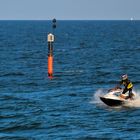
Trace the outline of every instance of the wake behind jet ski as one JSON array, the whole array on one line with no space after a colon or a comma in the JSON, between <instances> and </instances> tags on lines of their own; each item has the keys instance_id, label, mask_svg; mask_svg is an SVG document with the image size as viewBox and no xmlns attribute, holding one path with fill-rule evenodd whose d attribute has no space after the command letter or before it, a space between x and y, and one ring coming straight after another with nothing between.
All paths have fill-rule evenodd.
<instances>
[{"instance_id":1,"label":"wake behind jet ski","mask_svg":"<svg viewBox=\"0 0 140 140\"><path fill-rule=\"evenodd\" d=\"M122 77L122 79L118 86L115 88L110 90L109 91L106 95L100 97L101 100L106 104L110 106L119 106L125 103L126 101L134 99L134 97L137 95L134 93L132 93L133 85L131 81L127 79L129 78L128 77L126 73L125 75L122 75L121 79ZM119 88L121 87L118 87L122 85L124 85L125 88L123 89Z\"/></svg>"}]
</instances>

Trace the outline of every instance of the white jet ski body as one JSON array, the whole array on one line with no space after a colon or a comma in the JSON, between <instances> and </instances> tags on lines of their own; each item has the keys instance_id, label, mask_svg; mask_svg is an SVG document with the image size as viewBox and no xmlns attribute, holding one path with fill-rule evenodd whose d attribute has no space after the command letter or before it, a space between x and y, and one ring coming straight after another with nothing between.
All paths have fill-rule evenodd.
<instances>
[{"instance_id":1,"label":"white jet ski body","mask_svg":"<svg viewBox=\"0 0 140 140\"><path fill-rule=\"evenodd\" d=\"M123 105L129 101L130 101L132 100L128 98L128 99L121 98L120 95L121 95L123 90L121 89L114 89L116 90L111 90L106 94L104 96L100 96L101 101L105 103L106 105L111 106L119 106ZM136 93L133 92L133 99L135 99ZM124 94L122 95L128 97L128 92Z\"/></svg>"}]
</instances>

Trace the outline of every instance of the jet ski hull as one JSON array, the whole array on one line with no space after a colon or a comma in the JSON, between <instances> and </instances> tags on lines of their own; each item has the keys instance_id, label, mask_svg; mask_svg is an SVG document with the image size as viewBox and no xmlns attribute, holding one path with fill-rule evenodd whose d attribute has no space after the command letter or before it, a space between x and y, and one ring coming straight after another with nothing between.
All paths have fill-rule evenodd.
<instances>
[{"instance_id":1,"label":"jet ski hull","mask_svg":"<svg viewBox=\"0 0 140 140\"><path fill-rule=\"evenodd\" d=\"M103 97L100 97L101 101L103 101L106 105L111 106L120 106L124 104L124 101L115 99L111 99Z\"/></svg>"}]
</instances>

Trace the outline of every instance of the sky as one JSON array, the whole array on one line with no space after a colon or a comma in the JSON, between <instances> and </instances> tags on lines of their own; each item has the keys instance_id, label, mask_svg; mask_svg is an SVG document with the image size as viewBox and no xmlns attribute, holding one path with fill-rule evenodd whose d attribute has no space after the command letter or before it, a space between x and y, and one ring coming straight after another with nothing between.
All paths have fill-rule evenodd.
<instances>
[{"instance_id":1,"label":"sky","mask_svg":"<svg viewBox=\"0 0 140 140\"><path fill-rule=\"evenodd\" d=\"M132 18L137 19L135 20L140 20L140 0L0 0L0 20L50 20L54 18L58 19L59 20L128 20Z\"/></svg>"}]
</instances>

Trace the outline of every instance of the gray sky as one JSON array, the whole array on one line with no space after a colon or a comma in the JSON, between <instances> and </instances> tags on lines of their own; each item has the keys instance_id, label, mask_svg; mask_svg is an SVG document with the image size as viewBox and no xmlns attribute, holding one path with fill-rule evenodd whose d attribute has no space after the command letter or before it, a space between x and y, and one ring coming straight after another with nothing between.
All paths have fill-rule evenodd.
<instances>
[{"instance_id":1,"label":"gray sky","mask_svg":"<svg viewBox=\"0 0 140 140\"><path fill-rule=\"evenodd\" d=\"M0 20L3 19L7 19L11 20L12 19L19 20L23 19L31 20L35 19L36 20L46 20L54 18L58 19L67 20L72 20L70 19L79 20L102 20L111 19L115 20L120 19L128 20L132 17L135 19L140 20L140 0L0 0Z\"/></svg>"}]
</instances>

